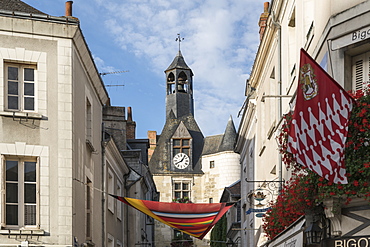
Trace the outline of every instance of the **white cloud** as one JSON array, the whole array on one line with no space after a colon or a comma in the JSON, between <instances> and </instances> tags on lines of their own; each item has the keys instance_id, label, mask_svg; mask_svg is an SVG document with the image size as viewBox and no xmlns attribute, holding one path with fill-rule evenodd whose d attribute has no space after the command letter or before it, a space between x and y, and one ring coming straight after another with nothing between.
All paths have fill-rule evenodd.
<instances>
[{"instance_id":1,"label":"white cloud","mask_svg":"<svg viewBox=\"0 0 370 247\"><path fill-rule=\"evenodd\" d=\"M236 116L244 100L244 93L245 81L250 70L259 41L258 28L258 19L263 10L263 1L249 0L203 0L191 1L175 0L171 1L161 0L128 0L124 1L110 0L105 1L95 0L99 5L105 8L107 18L105 25L114 37L115 41L121 48L134 54L139 57L145 57L151 70L161 76L176 54L177 48L175 41L176 36L179 32L185 39L181 44L181 49L187 63L194 73L195 103L195 116L204 134L209 135L222 133L231 113L237 123ZM159 85L165 81L158 81Z\"/></svg>"},{"instance_id":2,"label":"white cloud","mask_svg":"<svg viewBox=\"0 0 370 247\"><path fill-rule=\"evenodd\" d=\"M98 57L93 54L93 56L92 54L95 64L96 65L99 72L111 72L116 71L118 70L113 67L114 66L109 66L105 64L104 60L103 60L99 57Z\"/></svg>"}]
</instances>

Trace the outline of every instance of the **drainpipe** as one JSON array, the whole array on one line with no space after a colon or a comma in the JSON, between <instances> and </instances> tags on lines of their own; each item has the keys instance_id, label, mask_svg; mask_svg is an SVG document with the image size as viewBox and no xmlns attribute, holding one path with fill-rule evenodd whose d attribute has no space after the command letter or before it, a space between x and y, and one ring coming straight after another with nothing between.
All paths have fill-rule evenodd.
<instances>
[{"instance_id":1,"label":"drainpipe","mask_svg":"<svg viewBox=\"0 0 370 247\"><path fill-rule=\"evenodd\" d=\"M279 95L282 95L282 49L282 45L281 38L282 40L281 33L281 26L279 22L275 20L275 16L273 11L272 13L272 23L277 29L278 27L278 73L279 73L278 77L279 91ZM279 152L279 181L281 181L279 184L279 192L281 191L282 187L282 156ZM279 117L280 119L282 116L282 97L279 97L278 111Z\"/></svg>"},{"instance_id":2,"label":"drainpipe","mask_svg":"<svg viewBox=\"0 0 370 247\"><path fill-rule=\"evenodd\" d=\"M130 183L131 184L126 185L127 181L127 178L129 174L128 173L126 177L124 177L125 181L125 188L128 194L130 189L130 188L144 177L142 176L141 176L137 179ZM128 212L128 205L126 205L126 218L127 216L126 223L126 230L128 233L129 226L128 217L129 219ZM129 243L129 234L125 234L126 236L126 245L129 246L130 246ZM131 173L131 170L130 171Z\"/></svg>"},{"instance_id":3,"label":"drainpipe","mask_svg":"<svg viewBox=\"0 0 370 247\"><path fill-rule=\"evenodd\" d=\"M128 246L128 241L129 239L128 234L129 236L128 231L128 205L125 204L124 207L125 205L125 213L126 211L125 218L125 230L124 235L126 239L125 242L126 246ZM128 191L126 187L127 180L131 172L131 168L128 173L123 176L125 188L126 192L125 190L125 196L128 196Z\"/></svg>"},{"instance_id":4,"label":"drainpipe","mask_svg":"<svg viewBox=\"0 0 370 247\"><path fill-rule=\"evenodd\" d=\"M105 127L103 122L102 125L102 131L101 135L102 135L101 139L102 139L101 143L102 153L102 245L100 246L104 247L105 245L105 196L106 196L104 192L106 188L105 187L105 148L107 144L104 139L105 133Z\"/></svg>"}]
</instances>

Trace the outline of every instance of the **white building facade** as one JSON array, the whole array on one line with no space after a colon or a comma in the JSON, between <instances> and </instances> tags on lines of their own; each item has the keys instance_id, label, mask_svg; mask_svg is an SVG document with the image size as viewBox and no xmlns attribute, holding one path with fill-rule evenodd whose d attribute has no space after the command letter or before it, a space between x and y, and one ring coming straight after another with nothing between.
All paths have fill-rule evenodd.
<instances>
[{"instance_id":1,"label":"white building facade","mask_svg":"<svg viewBox=\"0 0 370 247\"><path fill-rule=\"evenodd\" d=\"M73 17L71 11L71 1L66 3L66 17L53 17L39 11L20 1L1 1L0 6L0 152L1 157L0 182L1 187L0 210L1 227L0 232L0 246L126 246L126 237L127 227L124 206L112 197L108 196L107 192L124 196L125 184L124 176L130 172L120 151L112 138L102 137L103 107L109 104L109 98L80 28L78 19Z\"/></svg>"},{"instance_id":2,"label":"white building facade","mask_svg":"<svg viewBox=\"0 0 370 247\"><path fill-rule=\"evenodd\" d=\"M352 90L361 88L369 82L368 64L369 58L368 33L370 22L369 14L370 2L361 0L355 1L335 1L327 0L323 1L311 0L303 1L275 0L265 4L260 21L261 41L250 77L247 81L243 117L240 123L236 148L241 155L241 190L242 212L255 207L250 197L257 188L271 189L271 197L275 200L282 181L287 181L291 176L290 171L282 164L276 139L280 129L283 115L290 111L298 81L299 63L299 52L301 48L305 49L333 78L347 90ZM278 245L285 242L281 239L272 243L265 238L261 225L263 220L254 213L248 214L242 213L242 246ZM350 216L334 215L327 211L326 216L331 222L331 236L342 238L361 236L368 236L369 229ZM354 213L366 218L370 209L365 208ZM342 206L347 211L356 210L350 206ZM298 231L293 234L300 234L303 243L303 233ZM355 228L360 224L363 229ZM328 202L328 208L333 206Z\"/></svg>"}]
</instances>

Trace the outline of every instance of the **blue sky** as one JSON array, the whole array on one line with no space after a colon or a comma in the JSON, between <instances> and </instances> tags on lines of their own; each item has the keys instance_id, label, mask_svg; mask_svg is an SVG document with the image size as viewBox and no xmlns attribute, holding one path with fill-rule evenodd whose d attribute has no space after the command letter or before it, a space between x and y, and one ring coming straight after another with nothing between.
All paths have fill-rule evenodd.
<instances>
[{"instance_id":1,"label":"blue sky","mask_svg":"<svg viewBox=\"0 0 370 247\"><path fill-rule=\"evenodd\" d=\"M184 39L181 43L181 50L187 64L193 71L195 118L205 136L220 134L224 132L228 120L231 114L237 128L240 120L237 116L244 100L245 81L248 79L259 43L258 22L265 0L116 0L73 0L73 16L80 20L81 28L97 66L100 72L129 71L124 73L106 75L102 77L106 85L125 85L107 87L112 106L132 106L133 118L137 125L136 138L147 138L147 130L155 130L160 135L165 121L165 76L164 72L178 52L177 34L180 33ZM54 16L63 16L65 12L65 0L24 0L23 1L45 13Z\"/></svg>"}]
</instances>

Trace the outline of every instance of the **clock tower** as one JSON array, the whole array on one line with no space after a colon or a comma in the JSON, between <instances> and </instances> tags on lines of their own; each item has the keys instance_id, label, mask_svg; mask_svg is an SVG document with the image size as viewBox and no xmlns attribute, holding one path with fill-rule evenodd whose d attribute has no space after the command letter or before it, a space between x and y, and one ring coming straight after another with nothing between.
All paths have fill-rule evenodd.
<instances>
[{"instance_id":1,"label":"clock tower","mask_svg":"<svg viewBox=\"0 0 370 247\"><path fill-rule=\"evenodd\" d=\"M149 168L162 202L171 202L175 199L183 199L187 198L194 203L205 203L218 202L225 187L229 186L240 178L240 172L239 155L233 151L236 138L236 131L232 119L229 120L224 134L204 137L194 117L193 86L193 72L186 63L180 49L168 68L164 71L166 76L166 121L160 135L153 131L148 132L150 146L148 153L150 158ZM170 246L175 239L190 239L190 236L185 236L180 232L156 221L155 230L155 246L160 247ZM201 240L193 239L195 245L200 247L209 246L210 235Z\"/></svg>"},{"instance_id":2,"label":"clock tower","mask_svg":"<svg viewBox=\"0 0 370 247\"><path fill-rule=\"evenodd\" d=\"M165 71L166 77L166 123L158 140L157 145L149 163L151 171L154 175L158 174L175 176L182 175L190 176L193 174L202 173L201 168L201 155L203 147L204 137L194 118L193 87L193 73L186 63L180 49L173 61Z\"/></svg>"}]
</instances>

